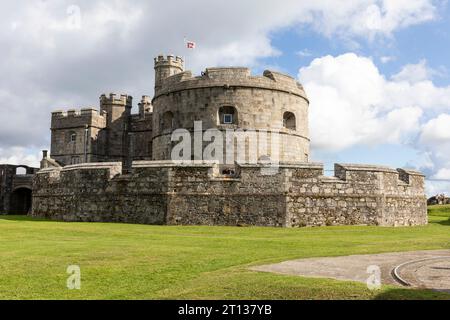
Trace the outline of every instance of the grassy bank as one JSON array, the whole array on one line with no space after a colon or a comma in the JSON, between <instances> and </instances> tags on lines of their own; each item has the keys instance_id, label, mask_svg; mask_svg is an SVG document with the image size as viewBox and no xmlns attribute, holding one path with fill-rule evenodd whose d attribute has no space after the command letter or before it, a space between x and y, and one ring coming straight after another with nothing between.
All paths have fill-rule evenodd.
<instances>
[{"instance_id":1,"label":"grassy bank","mask_svg":"<svg viewBox=\"0 0 450 320\"><path fill-rule=\"evenodd\" d=\"M325 279L317 279L253 272L248 270L248 266L305 257L331 256L429 249L450 249L450 206L430 208L430 224L422 227L396 228L353 226L292 229L270 228L206 227L182 227L81 223L63 223L12 216L0 217L0 299L237 299L370 299L449 298L450 295L424 290L415 290L384 286L380 291L369 291L363 284ZM80 265L82 281L81 290L67 290L66 285L68 265Z\"/></svg>"}]
</instances>

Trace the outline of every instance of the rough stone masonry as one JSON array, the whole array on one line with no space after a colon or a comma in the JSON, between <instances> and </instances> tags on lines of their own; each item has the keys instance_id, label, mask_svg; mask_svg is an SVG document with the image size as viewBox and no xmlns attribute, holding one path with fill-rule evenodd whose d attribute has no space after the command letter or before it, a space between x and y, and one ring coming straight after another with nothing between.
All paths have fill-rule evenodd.
<instances>
[{"instance_id":1,"label":"rough stone masonry","mask_svg":"<svg viewBox=\"0 0 450 320\"><path fill-rule=\"evenodd\" d=\"M127 95L101 95L100 100L100 111L90 108L65 112L57 111L52 114L51 154L43 158L40 171L34 176L32 215L65 221L93 221L181 225L243 225L291 227L358 224L388 226L403 226L422 225L427 223L426 201L423 174L414 171L367 165L335 164L335 177L324 176L323 164L310 162L308 116L309 101L302 86L290 76L267 70L261 76L252 76L248 68L208 68L199 76L192 76L191 72L185 71L181 57L160 56L155 59L155 94L152 100L145 95L139 104L139 114L131 114L132 98ZM186 161L173 160L171 154L174 148L173 131L183 129L195 136L198 132L193 122L202 122L201 136L212 127L218 131L237 130L236 138L243 137L246 158L242 161L227 165L218 160L208 161L194 156ZM276 171L266 175L267 163L263 160L272 158L275 151L259 148L252 153L245 133L250 130L279 134L280 139L274 143L279 160ZM255 155L258 162L244 161Z\"/></svg>"}]
</instances>

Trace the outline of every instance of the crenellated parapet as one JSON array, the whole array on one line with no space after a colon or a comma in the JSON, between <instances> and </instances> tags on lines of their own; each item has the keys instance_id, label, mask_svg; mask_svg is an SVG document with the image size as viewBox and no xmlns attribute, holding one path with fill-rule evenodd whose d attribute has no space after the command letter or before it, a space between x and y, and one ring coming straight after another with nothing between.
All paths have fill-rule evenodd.
<instances>
[{"instance_id":1,"label":"crenellated parapet","mask_svg":"<svg viewBox=\"0 0 450 320\"><path fill-rule=\"evenodd\" d=\"M121 174L121 163L96 163L41 170L36 176L33 215L71 221L119 221L137 223L187 225L244 225L297 227L301 226L352 225L356 224L390 226L422 225L427 223L426 201L423 191L423 177L419 173L400 169L399 171L385 167L337 164L336 177L323 177L323 165L319 163L281 163L276 167L269 168L264 163L233 166L232 174L215 161L135 161L127 174ZM410 185L405 185L403 180L408 175ZM396 186L391 189L390 183ZM60 200L67 198L66 202Z\"/></svg>"},{"instance_id":2,"label":"crenellated parapet","mask_svg":"<svg viewBox=\"0 0 450 320\"><path fill-rule=\"evenodd\" d=\"M166 67L164 66L178 67L179 69L183 69L184 67L184 61L182 57L180 56L168 55L166 56L162 55L157 56L159 57L154 58L154 61L155 67Z\"/></svg>"},{"instance_id":3,"label":"crenellated parapet","mask_svg":"<svg viewBox=\"0 0 450 320\"><path fill-rule=\"evenodd\" d=\"M109 95L103 94L100 97L100 106L109 105L114 105L128 107L132 107L132 105L133 97L129 95L125 94L121 94L111 93Z\"/></svg>"},{"instance_id":4,"label":"crenellated parapet","mask_svg":"<svg viewBox=\"0 0 450 320\"><path fill-rule=\"evenodd\" d=\"M51 123L51 129L55 129L72 128L90 126L102 128L106 125L106 115L93 108L85 108L81 109L70 109L67 111L56 111L52 112Z\"/></svg>"},{"instance_id":5,"label":"crenellated parapet","mask_svg":"<svg viewBox=\"0 0 450 320\"><path fill-rule=\"evenodd\" d=\"M208 68L203 72L201 76L193 77L190 71L181 72L162 79L158 90L155 94L155 98L161 95L187 90L202 88L222 87L227 89L240 88L256 88L284 92L296 95L307 100L306 94L301 84L288 75L273 71L265 70L262 76L252 76L249 68L235 67L226 67L222 68Z\"/></svg>"},{"instance_id":6,"label":"crenellated parapet","mask_svg":"<svg viewBox=\"0 0 450 320\"><path fill-rule=\"evenodd\" d=\"M184 62L182 58L178 56L170 55L166 56L160 55L154 59L155 79L155 92L159 92L163 84L164 80L171 76L178 74L184 71Z\"/></svg>"},{"instance_id":7,"label":"crenellated parapet","mask_svg":"<svg viewBox=\"0 0 450 320\"><path fill-rule=\"evenodd\" d=\"M139 109L139 117L141 118L145 118L145 117L153 112L153 107L151 103L151 98L148 96L142 96L142 98L138 105Z\"/></svg>"}]
</instances>

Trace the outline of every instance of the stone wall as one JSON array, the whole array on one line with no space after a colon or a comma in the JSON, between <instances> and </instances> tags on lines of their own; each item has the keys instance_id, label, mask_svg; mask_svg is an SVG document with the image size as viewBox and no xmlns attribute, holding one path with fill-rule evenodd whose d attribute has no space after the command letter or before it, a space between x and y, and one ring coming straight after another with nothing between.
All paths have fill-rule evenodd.
<instances>
[{"instance_id":1,"label":"stone wall","mask_svg":"<svg viewBox=\"0 0 450 320\"><path fill-rule=\"evenodd\" d=\"M335 164L335 177L324 177L320 166L312 170L308 168L295 168L289 174L288 182L290 190L288 200L289 224L293 226L316 225L349 225L358 224L392 226L422 225L427 223L427 212L424 187L424 176L417 172L391 169L386 167L362 165ZM407 178L408 182L399 179Z\"/></svg>"},{"instance_id":2,"label":"stone wall","mask_svg":"<svg viewBox=\"0 0 450 320\"><path fill-rule=\"evenodd\" d=\"M33 187L33 215L67 221L104 221L155 224L184 225L244 225L297 227L302 226L347 225L359 224L389 226L423 225L427 223L426 199L424 192L424 176L417 172L398 170L382 167L354 165L336 165L335 177L323 177L323 165L312 163L284 163L275 171L262 165L237 165L231 173L224 174L220 166L214 163L195 161L188 163L136 161L130 173L123 176L120 163L96 163L41 170L35 177Z\"/></svg>"}]
</instances>

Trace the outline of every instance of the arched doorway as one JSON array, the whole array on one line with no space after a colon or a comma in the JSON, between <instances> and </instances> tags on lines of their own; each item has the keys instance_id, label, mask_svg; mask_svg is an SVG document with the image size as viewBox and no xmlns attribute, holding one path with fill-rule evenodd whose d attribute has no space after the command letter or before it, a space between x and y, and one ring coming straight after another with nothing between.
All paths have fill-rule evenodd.
<instances>
[{"instance_id":1,"label":"arched doorway","mask_svg":"<svg viewBox=\"0 0 450 320\"><path fill-rule=\"evenodd\" d=\"M13 215L24 215L28 214L31 209L32 199L32 193L31 189L24 187L20 187L22 188L15 189L11 195L10 208L10 214Z\"/></svg>"}]
</instances>

